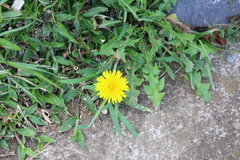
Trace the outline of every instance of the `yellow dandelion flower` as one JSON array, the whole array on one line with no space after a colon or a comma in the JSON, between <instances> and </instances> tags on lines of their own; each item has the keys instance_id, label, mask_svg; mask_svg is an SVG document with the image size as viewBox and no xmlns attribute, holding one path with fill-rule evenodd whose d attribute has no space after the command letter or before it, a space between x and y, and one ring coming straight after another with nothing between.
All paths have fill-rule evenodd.
<instances>
[{"instance_id":1,"label":"yellow dandelion flower","mask_svg":"<svg viewBox=\"0 0 240 160\"><path fill-rule=\"evenodd\" d=\"M94 84L95 86L95 90L100 92L97 93L97 95L101 98L108 101L108 103L111 102L114 104L116 102L120 103L123 99L123 96L125 99L126 95L125 91L129 91L128 83L126 78L124 77L122 77L122 73L119 71L114 70L113 72L109 71L105 71L103 72L103 76L101 76L96 79L97 81L98 82Z\"/></svg>"}]
</instances>

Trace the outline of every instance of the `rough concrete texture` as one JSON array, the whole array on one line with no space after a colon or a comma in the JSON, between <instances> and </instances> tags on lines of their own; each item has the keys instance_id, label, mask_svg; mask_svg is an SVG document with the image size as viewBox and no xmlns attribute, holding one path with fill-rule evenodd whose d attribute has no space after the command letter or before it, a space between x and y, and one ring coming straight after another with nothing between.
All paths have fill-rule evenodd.
<instances>
[{"instance_id":1,"label":"rough concrete texture","mask_svg":"<svg viewBox=\"0 0 240 160\"><path fill-rule=\"evenodd\" d=\"M110 135L113 125L109 114L100 116L101 123L98 119L91 128L83 130L84 135L86 139L86 148L84 151L76 142L72 143L69 142L74 131L69 131L65 133L58 133L59 126L49 126L46 133L43 134L56 138L57 142L49 144L39 155L38 160L187 160L240 160L240 52L229 52L225 51L221 53L223 61L219 60L215 54L211 55L214 68L212 71L215 88L212 92L212 101L209 103L204 102L191 88L188 81L184 79L182 71L178 73L175 80L171 80L170 78L166 78L165 96L160 107L154 107L147 97L147 95L142 92L139 98L139 103L152 109L153 113L139 111L130 107L121 105L120 110L127 118L135 128L141 137L136 140L129 132L123 125L123 136L120 137L116 134ZM189 8L194 9L201 1L179 0L178 5L192 6L179 11L186 15L184 20L177 12L179 20L190 25L198 25L197 22L202 25L205 17L201 15L204 10L197 8L198 13L194 13L190 12ZM239 6L239 10L231 8L235 13L227 16L227 9L220 8L223 15L216 16L220 13L215 10L214 13L215 18L225 18L232 15L239 14L240 2L237 0L231 3ZM84 124L88 124L92 117L85 113L80 121ZM16 141L11 140L10 143L11 152L16 149ZM231 44L229 49L239 50L240 43L236 44ZM16 160L17 156L10 156L8 157L1 157L2 160ZM226 1L216 0L207 2L211 3L222 3L227 5ZM3 155L6 151L0 148L0 154ZM35 145L28 141L27 145L31 147ZM75 106L68 109L75 111ZM190 1L195 3L195 5L189 5ZM211 15L211 13L205 12L205 15ZM210 23L206 17L206 22ZM191 19L185 18L189 16Z\"/></svg>"},{"instance_id":2,"label":"rough concrete texture","mask_svg":"<svg viewBox=\"0 0 240 160\"><path fill-rule=\"evenodd\" d=\"M191 27L199 25L204 25L204 24L208 25L208 24L212 25L217 23L224 24L228 24L229 22L227 18L236 15L240 14L240 0L177 0L176 6L174 8L172 12L178 15L178 19L182 22L187 24L191 26Z\"/></svg>"},{"instance_id":3,"label":"rough concrete texture","mask_svg":"<svg viewBox=\"0 0 240 160\"><path fill-rule=\"evenodd\" d=\"M96 121L92 127L83 131L86 138L86 149L84 150L79 147L77 143L69 143L72 131L64 135L58 134L57 137L60 137L57 142L50 145L40 154L39 159L44 160L48 159L55 160L169 160L184 160L188 159L205 160L236 160L240 159L240 80L240 52L233 53L224 51L220 54L223 56L223 61L219 60L215 54L211 56L214 65L213 76L215 84L215 88L212 93L212 101L209 103L204 102L190 87L189 83L185 80L182 73L177 74L174 81L167 77L165 89L166 95L160 107L154 107L143 92L139 97L140 103L152 109L152 113L138 111L127 106L120 105L121 111L135 127L141 138L135 139L122 125L124 137L120 137L116 134L110 135L113 124L108 114L99 116L101 121ZM233 54L237 55L234 61L228 62L227 59ZM92 116L84 116L83 123L87 124ZM230 49L238 49L240 43L231 45ZM52 136L56 133L56 130L48 134Z\"/></svg>"},{"instance_id":4,"label":"rough concrete texture","mask_svg":"<svg viewBox=\"0 0 240 160\"><path fill-rule=\"evenodd\" d=\"M59 126L50 125L44 134L56 138L57 142L49 144L39 155L38 160L187 160L236 160L240 159L240 76L240 52L229 52L225 51L221 53L223 61L219 60L215 54L211 55L214 68L212 72L215 85L215 88L212 93L212 101L209 103L204 102L190 87L189 83L183 78L183 73L179 72L174 81L169 78L166 79L165 96L160 107L154 107L145 94L142 92L139 98L139 103L152 109L153 113L139 111L130 107L121 105L120 107L121 111L133 125L141 137L136 140L123 125L123 136L120 137L116 134L110 135L113 125L109 114L100 116L101 123L98 119L91 128L83 130L86 140L86 149L84 150L76 143L69 142L73 133L71 130L65 133L58 133ZM92 117L85 112L81 120L83 124L88 124ZM10 141L11 152L16 149L16 141ZM230 49L239 50L240 43L230 45ZM18 158L15 156L10 156L6 158L1 157L2 160L13 160ZM28 147L37 146L30 141L26 143ZM76 106L69 106L70 111L75 111ZM0 148L0 154L2 155L7 152Z\"/></svg>"},{"instance_id":5,"label":"rough concrete texture","mask_svg":"<svg viewBox=\"0 0 240 160\"><path fill-rule=\"evenodd\" d=\"M215 85L215 88L212 93L212 101L209 103L204 102L190 87L189 83L183 78L183 73L179 72L174 81L167 77L165 90L166 94L160 107L154 107L145 94L142 92L139 98L139 103L152 109L153 113L139 111L130 107L121 105L120 107L121 111L133 125L141 137L136 140L123 125L123 136L120 137L116 134L110 135L113 125L109 114L100 116L101 123L98 119L91 128L83 130L86 140L86 149L84 150L76 143L69 142L74 131L69 131L65 133L58 133L59 126L50 125L44 134L56 138L57 142L49 144L39 155L38 160L187 160L240 160L240 61L240 52L229 52L225 51L221 53L223 61L219 60L215 54L211 55L214 68L212 72ZM92 117L85 110L81 123L88 124ZM16 156L3 157L6 151L0 148L1 160L16 160ZM10 147L10 151L16 150L16 141L9 141ZM240 43L236 44L231 44L229 49L239 50ZM26 146L30 147L37 146L32 141L28 141ZM76 106L74 105L69 107L71 112L76 111Z\"/></svg>"}]
</instances>

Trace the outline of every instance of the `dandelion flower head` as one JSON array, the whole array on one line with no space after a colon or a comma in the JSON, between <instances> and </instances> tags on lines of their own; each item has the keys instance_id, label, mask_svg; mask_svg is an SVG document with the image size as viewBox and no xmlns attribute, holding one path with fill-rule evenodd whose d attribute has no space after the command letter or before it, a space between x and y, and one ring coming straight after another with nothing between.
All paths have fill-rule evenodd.
<instances>
[{"instance_id":1,"label":"dandelion flower head","mask_svg":"<svg viewBox=\"0 0 240 160\"><path fill-rule=\"evenodd\" d=\"M97 93L97 95L101 98L108 101L108 103L111 102L114 104L116 102L120 103L123 99L123 96L125 99L126 95L125 91L129 91L128 83L126 78L124 77L122 77L122 73L119 71L114 70L113 72L109 71L105 71L103 72L103 76L101 76L96 79L98 81L94 84L95 86L95 90L100 92Z\"/></svg>"}]
</instances>

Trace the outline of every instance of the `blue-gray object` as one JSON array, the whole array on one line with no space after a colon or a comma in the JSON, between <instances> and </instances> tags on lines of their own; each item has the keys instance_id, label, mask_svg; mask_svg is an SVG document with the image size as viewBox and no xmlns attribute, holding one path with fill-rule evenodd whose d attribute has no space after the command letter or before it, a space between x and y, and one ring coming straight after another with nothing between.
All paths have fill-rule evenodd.
<instances>
[{"instance_id":1,"label":"blue-gray object","mask_svg":"<svg viewBox=\"0 0 240 160\"><path fill-rule=\"evenodd\" d=\"M208 24L212 25L217 23L220 24L228 24L229 22L230 21L226 18L236 15L240 14L240 0L177 0L176 6L173 8L172 13L173 13L177 14L179 21L189 25L192 27L199 25L208 25Z\"/></svg>"},{"instance_id":2,"label":"blue-gray object","mask_svg":"<svg viewBox=\"0 0 240 160\"><path fill-rule=\"evenodd\" d=\"M235 53L230 54L227 58L227 62L232 63L237 59L238 55Z\"/></svg>"}]
</instances>

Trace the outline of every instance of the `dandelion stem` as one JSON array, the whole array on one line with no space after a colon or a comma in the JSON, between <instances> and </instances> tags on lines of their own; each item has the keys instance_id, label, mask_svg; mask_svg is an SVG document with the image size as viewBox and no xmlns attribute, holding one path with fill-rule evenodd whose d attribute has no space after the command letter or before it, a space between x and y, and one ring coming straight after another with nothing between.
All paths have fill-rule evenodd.
<instances>
[{"instance_id":1,"label":"dandelion stem","mask_svg":"<svg viewBox=\"0 0 240 160\"><path fill-rule=\"evenodd\" d=\"M117 58L117 59L114 65L113 70L113 71L116 70L118 63L120 59Z\"/></svg>"},{"instance_id":2,"label":"dandelion stem","mask_svg":"<svg viewBox=\"0 0 240 160\"><path fill-rule=\"evenodd\" d=\"M102 109L104 106L107 100L108 99L104 99L100 106L98 110L95 114L93 118L88 126L89 128L97 118L100 113L101 113Z\"/></svg>"}]
</instances>

